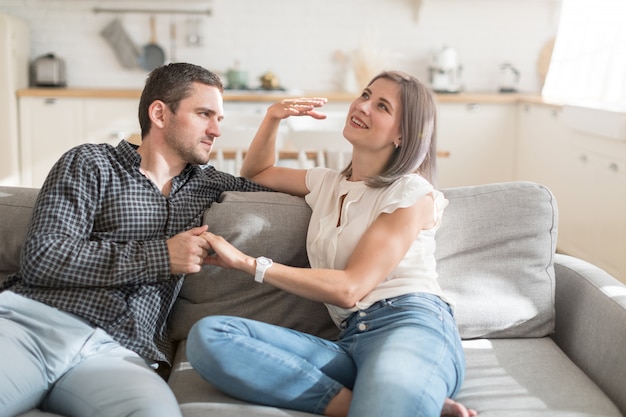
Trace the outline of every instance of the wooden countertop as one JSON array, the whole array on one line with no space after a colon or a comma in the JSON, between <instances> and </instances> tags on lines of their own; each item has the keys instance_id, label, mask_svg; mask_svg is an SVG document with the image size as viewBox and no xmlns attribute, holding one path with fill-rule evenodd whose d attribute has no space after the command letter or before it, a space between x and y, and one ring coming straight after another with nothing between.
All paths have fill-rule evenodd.
<instances>
[{"instance_id":1,"label":"wooden countertop","mask_svg":"<svg viewBox=\"0 0 626 417\"><path fill-rule=\"evenodd\" d=\"M109 98L114 99L139 98L142 90L134 89L119 89L85 88L71 87L73 88L29 88L17 90L17 97L86 98ZM502 94L493 92L464 92L456 94L436 94L436 100L441 103L499 103L503 104L512 103L546 104L557 105L557 103L546 102L539 94L509 93ZM336 92L303 92L277 91L273 92L255 91L228 91L224 93L224 101L241 102L272 102L288 98L305 96L310 97L325 97L331 101L352 101L355 97L356 93Z\"/></svg>"}]
</instances>

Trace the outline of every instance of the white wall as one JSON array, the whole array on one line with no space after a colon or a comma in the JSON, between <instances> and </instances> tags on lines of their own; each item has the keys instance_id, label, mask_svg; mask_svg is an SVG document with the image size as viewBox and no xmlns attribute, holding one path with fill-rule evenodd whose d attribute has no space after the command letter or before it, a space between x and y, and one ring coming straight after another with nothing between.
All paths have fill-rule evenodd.
<instances>
[{"instance_id":1,"label":"white wall","mask_svg":"<svg viewBox=\"0 0 626 417\"><path fill-rule=\"evenodd\" d=\"M212 15L157 14L159 42L169 55L169 26L172 21L177 26L176 60L196 63L218 72L224 72L237 60L249 74L251 87L257 87L260 74L269 70L275 73L285 88L319 91L340 89L341 67L336 58L337 51L349 55L360 47L378 56L377 62L412 73L427 82L431 52L445 44L456 48L463 67L463 79L466 91L497 91L500 63L511 61L521 72L520 90L527 92L539 92L541 87L537 73L537 60L544 44L556 34L561 0L423 0L419 15L415 17L415 0L318 0L312 1L276 0L182 0L176 1L154 0L0 0L0 11L26 19L32 27L31 57L53 51L66 61L69 87L142 88L146 71L124 69L117 61L112 50L98 32L115 17L119 17L130 35L139 46L149 41L149 15L93 13L94 7L119 8L143 8L199 10L212 9ZM200 24L201 46L188 46L184 38L195 19Z\"/></svg>"}]
</instances>

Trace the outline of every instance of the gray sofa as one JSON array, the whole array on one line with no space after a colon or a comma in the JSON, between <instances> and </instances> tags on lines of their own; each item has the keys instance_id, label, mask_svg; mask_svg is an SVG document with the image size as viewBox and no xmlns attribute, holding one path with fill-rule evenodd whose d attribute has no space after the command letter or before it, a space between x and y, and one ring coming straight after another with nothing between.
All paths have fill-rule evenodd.
<instances>
[{"instance_id":1,"label":"gray sofa","mask_svg":"<svg viewBox=\"0 0 626 417\"><path fill-rule=\"evenodd\" d=\"M514 182L443 190L450 202L437 238L437 254L441 285L457 302L456 316L464 344L467 361L467 377L457 399L478 410L483 417L623 416L626 411L626 287L601 270L581 260L555 253L558 220L556 201L548 189L534 183ZM309 414L243 403L219 392L201 379L185 359L185 339L190 326L201 317L212 314L231 314L255 318L331 338L337 334L323 306L280 291L267 284L257 284L246 274L207 267L200 273L188 276L171 315L170 332L178 347L173 367L167 378L180 403L185 416L304 416ZM309 211L302 199L277 193L227 193L204 214L211 231L222 234L251 255L266 255L279 262L307 266L304 244ZM37 190L0 187L0 280L18 267L19 249L25 234ZM34 409L25 416L46 415Z\"/></svg>"}]
</instances>

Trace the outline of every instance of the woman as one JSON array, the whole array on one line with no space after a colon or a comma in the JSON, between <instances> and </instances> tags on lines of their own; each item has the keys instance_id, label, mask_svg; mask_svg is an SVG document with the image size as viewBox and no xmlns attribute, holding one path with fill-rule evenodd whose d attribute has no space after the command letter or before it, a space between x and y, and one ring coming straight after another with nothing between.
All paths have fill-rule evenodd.
<instances>
[{"instance_id":1,"label":"woman","mask_svg":"<svg viewBox=\"0 0 626 417\"><path fill-rule=\"evenodd\" d=\"M436 234L447 200L431 184L435 166L435 106L432 95L417 79L400 72L384 72L375 77L350 107L343 133L353 147L352 161L343 173L323 168L303 170L275 167L275 139L280 121L290 116L307 115L318 119L326 117L315 110L325 103L325 99L286 100L270 106L245 158L241 174L267 187L303 197L313 210L307 237L307 250L312 269L296 268L245 255L220 237L207 232L206 238L215 252L205 263L245 271L261 281L298 295L325 303L333 320L342 329L338 341L334 342L272 325L235 317L213 316L200 320L189 333L187 355L193 367L209 382L230 395L252 402L331 416L383 416L406 417L447 415L472 416L477 413L449 399L459 391L464 375L464 356L449 301L438 286L434 255Z\"/></svg>"}]
</instances>

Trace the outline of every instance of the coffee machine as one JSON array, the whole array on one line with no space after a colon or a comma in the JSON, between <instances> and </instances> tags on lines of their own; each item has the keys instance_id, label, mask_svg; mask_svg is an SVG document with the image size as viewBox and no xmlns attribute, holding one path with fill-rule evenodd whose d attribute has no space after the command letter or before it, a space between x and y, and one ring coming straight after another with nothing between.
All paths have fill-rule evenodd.
<instances>
[{"instance_id":1,"label":"coffee machine","mask_svg":"<svg viewBox=\"0 0 626 417\"><path fill-rule=\"evenodd\" d=\"M429 68L430 72L430 83L433 90L437 93L456 93L460 92L462 88L461 77L462 68L458 61L458 55L456 49L445 46L433 54L432 64Z\"/></svg>"}]
</instances>

